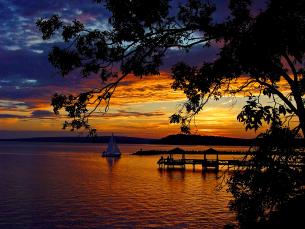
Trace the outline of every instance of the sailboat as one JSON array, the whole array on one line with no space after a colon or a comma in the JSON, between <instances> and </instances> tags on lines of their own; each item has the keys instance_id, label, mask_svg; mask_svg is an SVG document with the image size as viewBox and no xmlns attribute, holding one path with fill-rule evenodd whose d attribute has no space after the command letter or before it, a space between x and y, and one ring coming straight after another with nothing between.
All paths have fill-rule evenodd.
<instances>
[{"instance_id":1,"label":"sailboat","mask_svg":"<svg viewBox=\"0 0 305 229\"><path fill-rule=\"evenodd\" d=\"M102 153L102 156L105 157L120 157L121 155L121 153L116 143L112 132L112 135L108 143L107 149Z\"/></svg>"}]
</instances>

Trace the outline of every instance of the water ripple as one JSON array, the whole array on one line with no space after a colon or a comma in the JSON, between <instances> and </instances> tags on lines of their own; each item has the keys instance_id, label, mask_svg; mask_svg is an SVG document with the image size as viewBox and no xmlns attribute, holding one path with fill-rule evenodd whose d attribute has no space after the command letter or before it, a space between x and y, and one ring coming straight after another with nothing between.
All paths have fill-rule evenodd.
<instances>
[{"instance_id":1,"label":"water ripple","mask_svg":"<svg viewBox=\"0 0 305 229\"><path fill-rule=\"evenodd\" d=\"M234 215L228 210L227 206L230 196L224 189L216 191L217 180L214 173L201 174L201 172L194 172L190 169L183 172L179 171L159 171L156 166L157 157L138 157L125 155L118 161L109 161L99 156L96 146L92 147L81 147L71 151L71 145L48 146L40 144L37 152L37 146L27 146L24 152L21 147L13 148L12 153L5 151L10 147L3 147L0 151L0 209L0 228L135 228L218 228L234 221ZM133 146L133 150L130 145L121 147L122 151L135 151L139 148L145 149L145 146ZM43 146L46 150L42 154Z\"/></svg>"}]
</instances>

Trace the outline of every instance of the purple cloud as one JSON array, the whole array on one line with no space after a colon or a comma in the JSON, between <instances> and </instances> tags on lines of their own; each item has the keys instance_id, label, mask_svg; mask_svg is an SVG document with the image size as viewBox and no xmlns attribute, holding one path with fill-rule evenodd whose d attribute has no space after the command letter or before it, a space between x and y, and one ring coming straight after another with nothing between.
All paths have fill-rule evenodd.
<instances>
[{"instance_id":1,"label":"purple cloud","mask_svg":"<svg viewBox=\"0 0 305 229\"><path fill-rule=\"evenodd\" d=\"M55 117L55 114L52 112L45 110L36 110L31 113L31 118L48 118Z\"/></svg>"},{"instance_id":2,"label":"purple cloud","mask_svg":"<svg viewBox=\"0 0 305 229\"><path fill-rule=\"evenodd\" d=\"M38 119L48 119L55 118L55 114L52 112L44 110L36 110L32 112L31 113L29 116L24 115L8 114L0 114L0 119L14 118L21 119L29 119L33 118Z\"/></svg>"}]
</instances>

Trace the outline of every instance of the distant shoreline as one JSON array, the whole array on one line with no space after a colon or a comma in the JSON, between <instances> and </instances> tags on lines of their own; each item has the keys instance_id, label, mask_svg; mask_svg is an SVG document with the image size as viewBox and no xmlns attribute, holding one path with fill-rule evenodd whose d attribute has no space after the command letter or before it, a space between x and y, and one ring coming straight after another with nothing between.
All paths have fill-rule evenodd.
<instances>
[{"instance_id":1,"label":"distant shoreline","mask_svg":"<svg viewBox=\"0 0 305 229\"><path fill-rule=\"evenodd\" d=\"M88 143L108 143L110 136L103 136L101 137L94 138L86 137L44 137L26 138L6 139L0 139L0 142L35 142L40 143L38 142L45 143L81 143L79 144ZM152 142L158 140L156 139L137 138L131 137L127 137L119 136L115 138L117 142L123 144L148 144Z\"/></svg>"},{"instance_id":2,"label":"distant shoreline","mask_svg":"<svg viewBox=\"0 0 305 229\"><path fill-rule=\"evenodd\" d=\"M249 146L255 143L255 139L245 139L211 136L189 135L176 134L178 135L170 135L160 139L145 138L118 136L115 137L116 142L120 144L144 144L167 145L201 145L210 146L214 145L225 146ZM27 138L5 139L0 139L0 142L6 141L7 142L42 142L49 143L47 142L68 143L108 143L110 136L99 136L95 138L83 137L43 137Z\"/></svg>"},{"instance_id":3,"label":"distant shoreline","mask_svg":"<svg viewBox=\"0 0 305 229\"><path fill-rule=\"evenodd\" d=\"M177 152L172 154L179 155L183 155L181 154L190 155L204 155L202 154L211 155L217 155L215 154L222 155L246 155L247 151L223 151L211 152L208 150L204 151L193 151ZM169 151L163 150L165 151L157 150L147 150L143 151L138 151L132 154L132 155L143 156L164 155L162 154L171 154L170 149Z\"/></svg>"}]
</instances>

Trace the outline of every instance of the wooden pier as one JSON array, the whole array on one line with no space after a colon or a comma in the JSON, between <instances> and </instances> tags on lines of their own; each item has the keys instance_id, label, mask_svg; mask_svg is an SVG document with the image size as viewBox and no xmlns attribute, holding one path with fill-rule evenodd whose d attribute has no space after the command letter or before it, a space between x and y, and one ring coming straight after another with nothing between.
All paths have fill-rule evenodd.
<instances>
[{"instance_id":1,"label":"wooden pier","mask_svg":"<svg viewBox=\"0 0 305 229\"><path fill-rule=\"evenodd\" d=\"M206 154L203 155L203 159L186 159L184 154L182 154L182 158L180 159L174 159L173 154L169 154L168 158L163 158L163 156L159 159L157 163L160 169L172 169L176 168L185 169L187 164L188 165L192 165L193 169L194 172L197 165L202 167L202 172L204 172L210 169L215 170L213 171L218 172L220 167L229 169L231 167L238 167L240 168L253 165L253 162L242 159L230 159L220 160L217 151L215 151L215 153L214 158L216 155L216 159L208 159ZM292 163L288 166L295 167L304 166L304 162L300 162L302 163Z\"/></svg>"},{"instance_id":2,"label":"wooden pier","mask_svg":"<svg viewBox=\"0 0 305 229\"><path fill-rule=\"evenodd\" d=\"M239 160L220 160L217 158L216 160L208 159L182 159L166 158L162 158L162 157L158 160L157 164L158 164L160 169L162 168L171 169L178 168L185 169L186 165L191 165L193 166L193 170L195 170L196 166L200 166L202 167L202 171L207 171L208 169L212 169L217 172L218 171L220 166L227 166L228 170L231 166L237 166L241 167L242 166L246 166L251 165L245 161Z\"/></svg>"}]
</instances>

